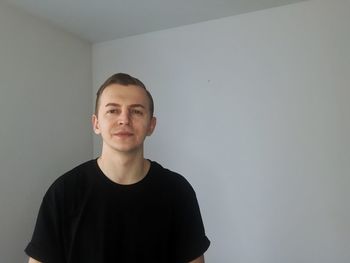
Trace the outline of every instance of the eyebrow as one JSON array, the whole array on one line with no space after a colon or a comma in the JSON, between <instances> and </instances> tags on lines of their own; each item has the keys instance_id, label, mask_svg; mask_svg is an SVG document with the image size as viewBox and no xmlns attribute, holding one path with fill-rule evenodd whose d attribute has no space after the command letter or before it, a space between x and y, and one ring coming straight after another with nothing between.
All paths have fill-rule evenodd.
<instances>
[{"instance_id":1,"label":"eyebrow","mask_svg":"<svg viewBox=\"0 0 350 263\"><path fill-rule=\"evenodd\" d=\"M138 107L146 109L145 108L145 106L141 104L130 104L132 105L127 105L132 108L136 108ZM116 107L120 107L122 105L115 103L108 103L104 106L107 107L112 106Z\"/></svg>"}]
</instances>

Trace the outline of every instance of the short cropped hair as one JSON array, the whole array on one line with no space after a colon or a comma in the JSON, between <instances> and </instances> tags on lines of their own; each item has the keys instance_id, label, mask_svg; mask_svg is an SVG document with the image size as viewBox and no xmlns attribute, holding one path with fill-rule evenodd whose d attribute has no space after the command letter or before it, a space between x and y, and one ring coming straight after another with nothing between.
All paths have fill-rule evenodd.
<instances>
[{"instance_id":1,"label":"short cropped hair","mask_svg":"<svg viewBox=\"0 0 350 263\"><path fill-rule=\"evenodd\" d=\"M99 108L101 95L105 89L109 86L114 84L118 84L126 86L130 85L134 85L141 88L145 90L147 96L149 101L149 106L151 117L153 117L154 111L154 102L152 96L143 83L138 79L127 74L123 73L117 73L108 78L105 82L101 85L96 94L95 111L95 115L97 116Z\"/></svg>"}]
</instances>

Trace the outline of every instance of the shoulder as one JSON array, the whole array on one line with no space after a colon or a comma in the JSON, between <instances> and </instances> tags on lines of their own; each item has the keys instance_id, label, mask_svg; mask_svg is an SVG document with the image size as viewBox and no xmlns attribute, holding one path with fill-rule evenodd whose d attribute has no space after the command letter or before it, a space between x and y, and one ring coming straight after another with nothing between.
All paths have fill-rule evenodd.
<instances>
[{"instance_id":1,"label":"shoulder","mask_svg":"<svg viewBox=\"0 0 350 263\"><path fill-rule=\"evenodd\" d=\"M189 183L186 178L182 175L176 172L166 168L157 162L153 161L151 161L151 169L152 173L156 175L157 177L165 182L180 184L189 185Z\"/></svg>"},{"instance_id":2,"label":"shoulder","mask_svg":"<svg viewBox=\"0 0 350 263\"><path fill-rule=\"evenodd\" d=\"M178 173L163 167L163 166L158 163L154 161L151 161L152 177L162 186L165 191L169 191L169 193L173 193L177 195L177 197L181 197L178 195L186 196L191 195L195 195L194 189L187 179L182 175Z\"/></svg>"},{"instance_id":3,"label":"shoulder","mask_svg":"<svg viewBox=\"0 0 350 263\"><path fill-rule=\"evenodd\" d=\"M87 184L92 180L92 176L95 170L95 160L90 160L83 163L73 168L57 178L51 185L47 191L46 196L55 195L62 195L68 192L73 192L78 189L80 189L82 185Z\"/></svg>"},{"instance_id":4,"label":"shoulder","mask_svg":"<svg viewBox=\"0 0 350 263\"><path fill-rule=\"evenodd\" d=\"M94 159L85 162L79 165L68 171L56 179L54 183L52 184L61 184L77 180L79 180L85 177L93 171L96 163L96 160Z\"/></svg>"}]
</instances>

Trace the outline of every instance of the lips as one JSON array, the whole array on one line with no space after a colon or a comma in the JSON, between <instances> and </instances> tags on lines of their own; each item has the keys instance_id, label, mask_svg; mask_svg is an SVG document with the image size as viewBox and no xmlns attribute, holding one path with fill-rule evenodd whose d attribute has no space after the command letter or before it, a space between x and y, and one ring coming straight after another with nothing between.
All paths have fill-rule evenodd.
<instances>
[{"instance_id":1,"label":"lips","mask_svg":"<svg viewBox=\"0 0 350 263\"><path fill-rule=\"evenodd\" d=\"M119 131L121 132L114 133L114 135L124 137L132 136L134 134L132 132L124 131Z\"/></svg>"}]
</instances>

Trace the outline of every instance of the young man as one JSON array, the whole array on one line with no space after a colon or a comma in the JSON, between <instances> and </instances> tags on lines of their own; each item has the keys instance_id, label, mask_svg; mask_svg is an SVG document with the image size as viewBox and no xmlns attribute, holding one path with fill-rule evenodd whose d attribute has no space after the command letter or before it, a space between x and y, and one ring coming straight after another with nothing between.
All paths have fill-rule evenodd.
<instances>
[{"instance_id":1,"label":"young man","mask_svg":"<svg viewBox=\"0 0 350 263\"><path fill-rule=\"evenodd\" d=\"M152 97L140 80L126 74L118 73L106 80L97 93L95 112L92 117L94 133L101 135L103 142L101 157L82 164L57 179L49 189L43 199L32 239L25 250L30 257L29 262L62 263L107 263L112 262L163 263L184 262L204 263L204 253L208 248L210 243L205 233L195 192L187 181L182 176L164 168L157 163L144 158L144 139L151 135L156 125L156 119L153 115L154 106Z\"/></svg>"}]
</instances>

